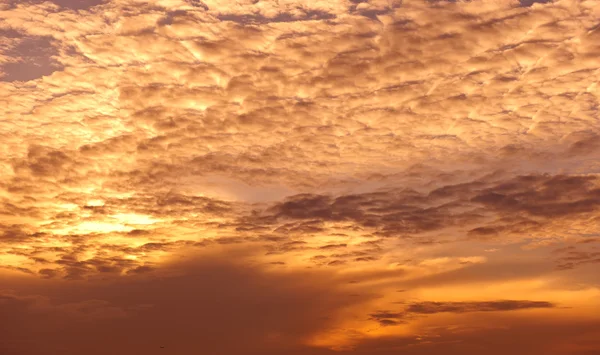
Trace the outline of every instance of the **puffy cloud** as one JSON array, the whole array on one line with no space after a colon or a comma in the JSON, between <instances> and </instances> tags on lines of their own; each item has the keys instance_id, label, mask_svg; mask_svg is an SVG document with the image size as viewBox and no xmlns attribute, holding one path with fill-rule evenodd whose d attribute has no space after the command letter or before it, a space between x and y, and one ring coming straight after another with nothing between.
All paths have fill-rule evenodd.
<instances>
[{"instance_id":1,"label":"puffy cloud","mask_svg":"<svg viewBox=\"0 0 600 355\"><path fill-rule=\"evenodd\" d=\"M49 342L57 352L116 352L89 344L105 344L97 335L111 328L124 353L139 352L143 334L164 335L173 351L196 349L191 324L206 331L236 333L229 352L326 354L332 349L360 352L441 353L443 344L458 344L447 353L480 353L478 334L496 344L513 334L480 327L488 318L508 327L517 319L582 319L573 328L594 332L598 303L595 294L600 220L598 95L599 11L596 0L483 0L479 1L347 0L301 2L294 0L105 0L6 1L0 7L0 222L0 271L19 292L4 297L12 316L37 324L32 337ZM44 331L56 318L68 327L68 315L103 315L121 315L83 327L80 341L67 349ZM160 307L137 312L134 299L117 293L109 280L138 295L149 289ZM597 351L597 344L583 336L581 348L573 347L574 335L565 330L564 341L550 349L558 354ZM66 287L80 293L70 299L54 297L49 289L30 293L18 288L29 282ZM191 252L216 253L212 263L169 268L174 259ZM0 342L0 352L14 354L40 353L39 343ZM115 330L147 323L151 314L163 322L155 328L145 324L129 344ZM534 342L501 349L550 353L537 334L530 333ZM186 284L205 284L204 293L192 286L188 300L163 290L184 290ZM544 334L560 334L563 326L532 327ZM208 312L210 321L192 321L185 309L196 315ZM452 327L461 322L472 332L466 335ZM9 334L24 340L25 325ZM207 335L208 349L217 349L217 339ZM306 305L325 301L320 312ZM153 288L142 280L154 280L163 288ZM373 319L392 327L373 328ZM164 270L189 275L165 277ZM249 250L242 257L234 253L239 248ZM241 265L223 261L238 257ZM161 324L175 324L176 333ZM269 314L257 311L264 304ZM238 299L244 291L252 297ZM506 312L526 308L531 312Z\"/></svg>"}]
</instances>

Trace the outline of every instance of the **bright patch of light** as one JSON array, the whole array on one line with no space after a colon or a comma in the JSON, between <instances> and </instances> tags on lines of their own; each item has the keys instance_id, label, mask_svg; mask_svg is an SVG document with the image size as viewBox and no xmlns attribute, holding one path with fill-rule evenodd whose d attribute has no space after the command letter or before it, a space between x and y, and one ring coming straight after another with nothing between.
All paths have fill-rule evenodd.
<instances>
[{"instance_id":1,"label":"bright patch of light","mask_svg":"<svg viewBox=\"0 0 600 355\"><path fill-rule=\"evenodd\" d=\"M111 215L111 217L117 220L122 223L126 224L141 225L148 225L153 224L159 222L159 220L155 219L150 216L146 215L126 213L118 213L120 214Z\"/></svg>"}]
</instances>

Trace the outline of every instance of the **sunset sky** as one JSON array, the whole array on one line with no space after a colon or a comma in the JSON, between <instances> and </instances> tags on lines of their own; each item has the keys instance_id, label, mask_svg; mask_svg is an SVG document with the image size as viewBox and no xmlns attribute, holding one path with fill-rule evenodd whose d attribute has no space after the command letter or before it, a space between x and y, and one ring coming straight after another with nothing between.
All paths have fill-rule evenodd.
<instances>
[{"instance_id":1,"label":"sunset sky","mask_svg":"<svg viewBox=\"0 0 600 355\"><path fill-rule=\"evenodd\" d=\"M598 355L600 349L600 0L0 0L0 355L356 355Z\"/></svg>"}]
</instances>

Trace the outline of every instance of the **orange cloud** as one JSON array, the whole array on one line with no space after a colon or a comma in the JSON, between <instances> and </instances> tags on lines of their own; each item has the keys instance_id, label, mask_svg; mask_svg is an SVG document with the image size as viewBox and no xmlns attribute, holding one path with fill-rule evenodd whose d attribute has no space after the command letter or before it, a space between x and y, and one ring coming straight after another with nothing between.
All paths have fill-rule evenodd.
<instances>
[{"instance_id":1,"label":"orange cloud","mask_svg":"<svg viewBox=\"0 0 600 355\"><path fill-rule=\"evenodd\" d=\"M326 354L336 351L352 353L508 353L581 354L597 352L599 235L600 219L598 92L600 43L599 10L596 0L403 0L337 0L333 1L247 0L9 0L0 5L0 252L1 308L10 315L0 320L0 329L10 340L0 340L1 354L73 353L192 352Z\"/></svg>"}]
</instances>

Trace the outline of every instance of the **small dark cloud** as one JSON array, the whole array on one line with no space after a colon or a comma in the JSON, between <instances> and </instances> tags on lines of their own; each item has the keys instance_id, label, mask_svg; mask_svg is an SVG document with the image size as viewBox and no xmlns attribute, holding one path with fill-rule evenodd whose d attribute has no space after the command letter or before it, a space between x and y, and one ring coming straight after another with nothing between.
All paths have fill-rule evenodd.
<instances>
[{"instance_id":1,"label":"small dark cloud","mask_svg":"<svg viewBox=\"0 0 600 355\"><path fill-rule=\"evenodd\" d=\"M54 278L58 276L59 275L59 271L58 270L50 269L44 268L46 269L40 269L38 272L42 278Z\"/></svg>"},{"instance_id":2,"label":"small dark cloud","mask_svg":"<svg viewBox=\"0 0 600 355\"><path fill-rule=\"evenodd\" d=\"M583 239L577 242L579 244L585 244L596 243L600 243L600 239L596 238L590 238L588 239Z\"/></svg>"},{"instance_id":3,"label":"small dark cloud","mask_svg":"<svg viewBox=\"0 0 600 355\"><path fill-rule=\"evenodd\" d=\"M377 321L383 326L392 326L397 325L402 323L395 320L389 319L381 319Z\"/></svg>"},{"instance_id":4,"label":"small dark cloud","mask_svg":"<svg viewBox=\"0 0 600 355\"><path fill-rule=\"evenodd\" d=\"M281 216L298 219L316 218L320 218L328 220L334 218L330 207L331 199L327 196L303 194L304 195L297 195L290 198L286 201L273 207L273 209L276 213L277 216Z\"/></svg>"},{"instance_id":5,"label":"small dark cloud","mask_svg":"<svg viewBox=\"0 0 600 355\"><path fill-rule=\"evenodd\" d=\"M574 269L579 266L587 264L596 264L600 263L600 251L593 251L594 249L587 247L585 251L579 250L575 246L570 246L554 250L554 253L561 254L561 257L557 259L557 269L562 270ZM593 239L590 243L594 243Z\"/></svg>"},{"instance_id":6,"label":"small dark cloud","mask_svg":"<svg viewBox=\"0 0 600 355\"><path fill-rule=\"evenodd\" d=\"M192 5L192 6L202 8L207 11L209 10L209 8L205 3L200 0L188 0L186 1Z\"/></svg>"},{"instance_id":7,"label":"small dark cloud","mask_svg":"<svg viewBox=\"0 0 600 355\"><path fill-rule=\"evenodd\" d=\"M14 266L6 265L0 265L0 268L16 271L28 274L34 275L35 273L31 270L27 268Z\"/></svg>"},{"instance_id":8,"label":"small dark cloud","mask_svg":"<svg viewBox=\"0 0 600 355\"><path fill-rule=\"evenodd\" d=\"M373 320L384 326L390 326L404 323L417 315L427 315L439 313L459 313L482 312L490 312L513 311L526 309L547 308L552 308L556 306L550 302L538 301L514 300L496 300L498 301L476 302L421 302L408 304L404 310L400 312L396 312L384 310L375 312L369 315L369 319Z\"/></svg>"},{"instance_id":9,"label":"small dark cloud","mask_svg":"<svg viewBox=\"0 0 600 355\"><path fill-rule=\"evenodd\" d=\"M552 308L556 306L550 302L538 301L514 300L497 300L499 301L477 302L423 302L410 304L405 311L409 313L426 314L445 313L443 312L454 313L479 312L502 311L509 311L525 309L540 308Z\"/></svg>"},{"instance_id":10,"label":"small dark cloud","mask_svg":"<svg viewBox=\"0 0 600 355\"><path fill-rule=\"evenodd\" d=\"M111 1L109 0L26 0L22 1L16 0L9 0L9 4L15 6L18 4L33 4L31 5L41 4L45 2L49 2L58 6L60 11L69 10L88 10L95 6Z\"/></svg>"},{"instance_id":11,"label":"small dark cloud","mask_svg":"<svg viewBox=\"0 0 600 355\"><path fill-rule=\"evenodd\" d=\"M519 0L522 7L530 7L534 5L536 3L545 4L550 3L554 0Z\"/></svg>"},{"instance_id":12,"label":"small dark cloud","mask_svg":"<svg viewBox=\"0 0 600 355\"><path fill-rule=\"evenodd\" d=\"M379 311L369 315L372 317L377 319L386 318L399 318L403 317L404 314L402 313L397 313L386 311Z\"/></svg>"},{"instance_id":13,"label":"small dark cloud","mask_svg":"<svg viewBox=\"0 0 600 355\"><path fill-rule=\"evenodd\" d=\"M325 20L331 20L336 18L337 15L317 10L304 10L304 13L300 16L296 16L290 13L281 13L272 17L267 17L260 15L248 15L226 14L221 14L217 15L217 18L222 21L230 21L246 25L249 24L262 24L282 22L312 21Z\"/></svg>"},{"instance_id":14,"label":"small dark cloud","mask_svg":"<svg viewBox=\"0 0 600 355\"><path fill-rule=\"evenodd\" d=\"M54 3L60 6L60 7L75 10L87 10L93 7L105 3L111 0L50 0Z\"/></svg>"},{"instance_id":15,"label":"small dark cloud","mask_svg":"<svg viewBox=\"0 0 600 355\"><path fill-rule=\"evenodd\" d=\"M39 145L29 145L28 152L26 159L16 161L13 165L13 169L18 173L27 173L27 172L36 177L59 177L65 173L69 166L74 163L73 159L68 155L62 151Z\"/></svg>"},{"instance_id":16,"label":"small dark cloud","mask_svg":"<svg viewBox=\"0 0 600 355\"><path fill-rule=\"evenodd\" d=\"M502 230L501 228L495 227L478 227L468 231L469 236L485 236L483 237L492 236L497 236Z\"/></svg>"},{"instance_id":17,"label":"small dark cloud","mask_svg":"<svg viewBox=\"0 0 600 355\"><path fill-rule=\"evenodd\" d=\"M378 322L382 326L393 326L401 324L406 323L405 319L408 315L404 312L379 311L369 314L369 319Z\"/></svg>"},{"instance_id":18,"label":"small dark cloud","mask_svg":"<svg viewBox=\"0 0 600 355\"><path fill-rule=\"evenodd\" d=\"M330 244L320 247L320 249L325 249L323 250L332 249L346 248L347 246L347 244Z\"/></svg>"},{"instance_id":19,"label":"small dark cloud","mask_svg":"<svg viewBox=\"0 0 600 355\"><path fill-rule=\"evenodd\" d=\"M129 235L134 236L139 236L148 235L152 233L149 231L137 229L135 229L128 232Z\"/></svg>"},{"instance_id":20,"label":"small dark cloud","mask_svg":"<svg viewBox=\"0 0 600 355\"><path fill-rule=\"evenodd\" d=\"M327 263L328 266L337 266L346 264L346 261L342 260L334 260L332 261Z\"/></svg>"},{"instance_id":21,"label":"small dark cloud","mask_svg":"<svg viewBox=\"0 0 600 355\"><path fill-rule=\"evenodd\" d=\"M578 156L583 156L591 154L600 151L600 135L592 134L585 138L581 139L570 145L566 153L571 157Z\"/></svg>"}]
</instances>

